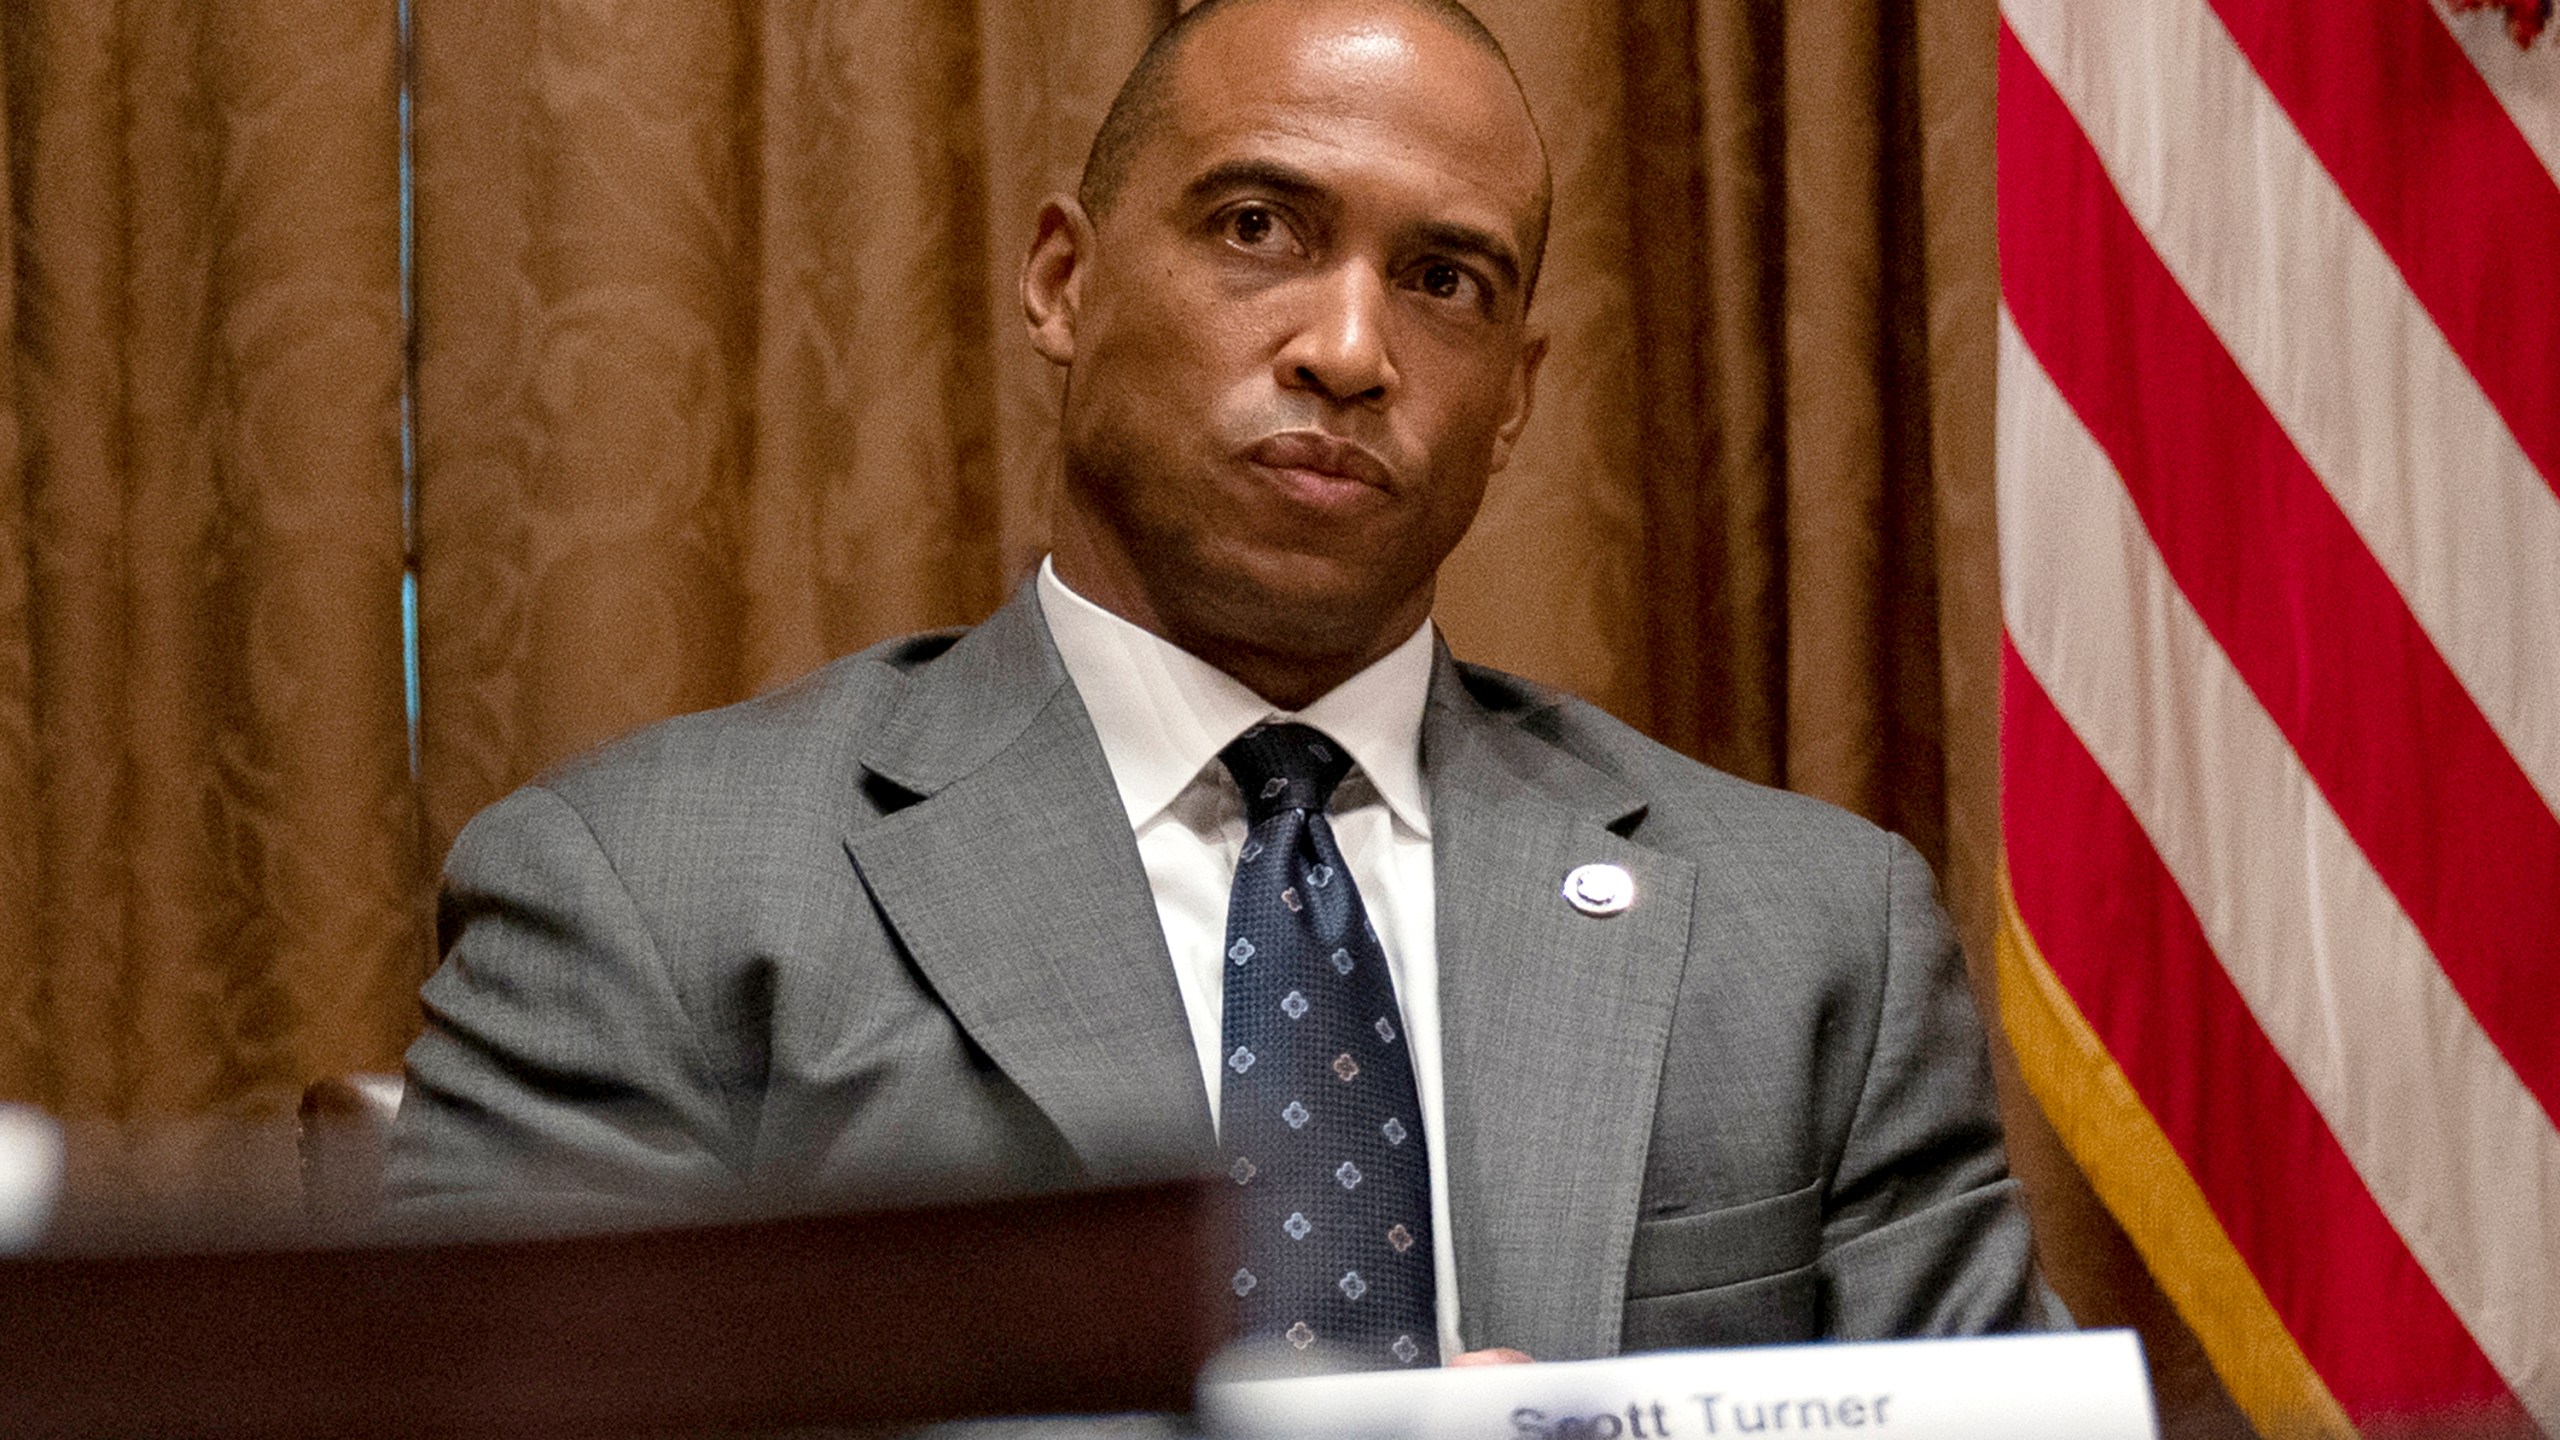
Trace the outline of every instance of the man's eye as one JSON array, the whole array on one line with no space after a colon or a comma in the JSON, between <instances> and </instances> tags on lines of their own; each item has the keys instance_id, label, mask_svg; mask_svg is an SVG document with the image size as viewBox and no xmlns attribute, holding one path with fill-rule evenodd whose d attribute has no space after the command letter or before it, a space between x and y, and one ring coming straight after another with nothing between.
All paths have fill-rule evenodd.
<instances>
[{"instance_id":1,"label":"man's eye","mask_svg":"<svg viewBox=\"0 0 2560 1440\"><path fill-rule=\"evenodd\" d=\"M1481 289L1476 277L1462 266L1449 261L1430 261L1421 266L1417 276L1418 287L1426 294L1436 299L1473 302L1479 298Z\"/></svg>"},{"instance_id":2,"label":"man's eye","mask_svg":"<svg viewBox=\"0 0 2560 1440\"><path fill-rule=\"evenodd\" d=\"M1247 249L1261 250L1288 243L1287 230L1281 218L1266 205L1244 205L1228 213L1225 230L1229 239Z\"/></svg>"}]
</instances>

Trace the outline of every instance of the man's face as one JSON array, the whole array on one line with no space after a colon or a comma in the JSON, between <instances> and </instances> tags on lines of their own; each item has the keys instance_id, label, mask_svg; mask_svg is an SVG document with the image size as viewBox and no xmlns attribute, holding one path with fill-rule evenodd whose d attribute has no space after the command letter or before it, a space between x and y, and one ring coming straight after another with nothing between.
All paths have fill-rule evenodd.
<instances>
[{"instance_id":1,"label":"man's face","mask_svg":"<svg viewBox=\"0 0 2560 1440\"><path fill-rule=\"evenodd\" d=\"M1526 327L1527 284L1544 203L1544 164L1526 110L1500 63L1429 20L1389 7L1296 1L1238 6L1193 35L1174 74L1170 107L1103 219L1084 227L1062 210L1044 218L1043 247L1060 237L1079 244L1048 325L1033 298L1034 339L1069 371L1063 417L1068 484L1059 520L1059 563L1081 587L1137 589L1135 618L1215 661L1239 648L1279 655L1374 658L1422 622L1437 567L1466 530L1525 418L1542 341Z\"/></svg>"}]
</instances>

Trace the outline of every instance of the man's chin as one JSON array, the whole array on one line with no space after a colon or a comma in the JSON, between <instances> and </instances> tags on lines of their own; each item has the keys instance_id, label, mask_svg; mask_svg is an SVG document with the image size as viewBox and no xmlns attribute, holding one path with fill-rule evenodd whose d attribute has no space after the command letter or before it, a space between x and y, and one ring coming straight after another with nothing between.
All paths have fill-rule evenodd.
<instances>
[{"instance_id":1,"label":"man's chin","mask_svg":"<svg viewBox=\"0 0 2560 1440\"><path fill-rule=\"evenodd\" d=\"M1208 586L1196 613L1227 642L1266 654L1330 660L1387 649L1404 640L1428 613L1429 591L1381 592L1375 582L1382 562L1354 563L1329 558L1281 556L1231 570Z\"/></svg>"}]
</instances>

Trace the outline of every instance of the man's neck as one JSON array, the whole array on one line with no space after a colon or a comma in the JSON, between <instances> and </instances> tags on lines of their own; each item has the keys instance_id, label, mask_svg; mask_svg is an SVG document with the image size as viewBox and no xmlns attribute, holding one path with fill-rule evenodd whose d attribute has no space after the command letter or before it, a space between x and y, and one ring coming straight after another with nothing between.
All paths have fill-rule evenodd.
<instances>
[{"instance_id":1,"label":"man's neck","mask_svg":"<svg viewBox=\"0 0 2560 1440\"><path fill-rule=\"evenodd\" d=\"M1365 627L1366 641L1343 648L1288 647L1257 637L1225 633L1185 621L1159 604L1132 566L1111 563L1062 534L1050 560L1059 579L1085 599L1186 651L1238 681L1280 711L1300 711L1403 644L1428 617L1432 591L1427 587L1407 608L1414 613L1388 617L1380 624Z\"/></svg>"}]
</instances>

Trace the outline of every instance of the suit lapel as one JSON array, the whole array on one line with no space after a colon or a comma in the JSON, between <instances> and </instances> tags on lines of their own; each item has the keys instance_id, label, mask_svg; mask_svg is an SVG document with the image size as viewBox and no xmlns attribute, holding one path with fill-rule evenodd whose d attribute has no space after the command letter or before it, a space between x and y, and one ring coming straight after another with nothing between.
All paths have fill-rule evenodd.
<instances>
[{"instance_id":1,"label":"suit lapel","mask_svg":"<svg viewBox=\"0 0 2560 1440\"><path fill-rule=\"evenodd\" d=\"M873 778L919 798L849 835L848 850L869 891L927 981L972 1039L1060 1130L1096 1181L1129 1180L1198 1169L1214 1157L1214 1141L1191 1036L1140 860L1091 724L1048 639L1029 585L1004 609L923 670L865 759Z\"/></svg>"},{"instance_id":2,"label":"suit lapel","mask_svg":"<svg viewBox=\"0 0 2560 1440\"><path fill-rule=\"evenodd\" d=\"M1696 876L1693 864L1626 840L1616 831L1643 813L1643 798L1613 778L1481 709L1444 653L1425 727L1425 759L1432 791L1450 1194L1465 1342L1519 1347L1545 1360L1614 1354L1665 1042L1686 957ZM1575 910L1561 895L1567 873L1592 863L1620 865L1634 878L1636 903L1618 916L1597 919Z\"/></svg>"},{"instance_id":3,"label":"suit lapel","mask_svg":"<svg viewBox=\"0 0 2560 1440\"><path fill-rule=\"evenodd\" d=\"M1614 1352L1664 1045L1688 947L1695 867L1621 837L1645 802L1624 784L1482 709L1443 653L1433 684L1423 743L1432 792L1450 1197L1466 1343L1514 1345L1551 1360ZM865 757L872 779L915 798L848 836L847 849L866 886L925 978L974 1041L1056 1125L1096 1180L1125 1180L1199 1168L1215 1157L1213 1132L1186 1018L1138 856L1100 749L1026 586L1007 607L922 670ZM1636 882L1635 906L1606 920L1581 915L1561 898L1564 875L1590 862L1622 865Z\"/></svg>"}]
</instances>

